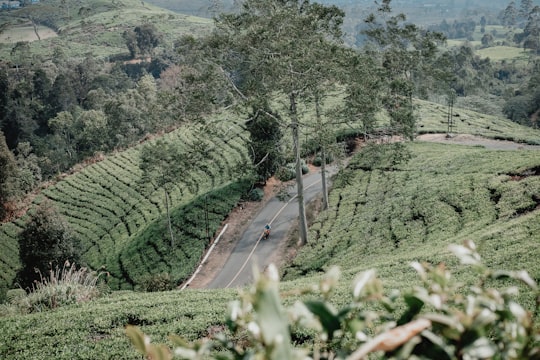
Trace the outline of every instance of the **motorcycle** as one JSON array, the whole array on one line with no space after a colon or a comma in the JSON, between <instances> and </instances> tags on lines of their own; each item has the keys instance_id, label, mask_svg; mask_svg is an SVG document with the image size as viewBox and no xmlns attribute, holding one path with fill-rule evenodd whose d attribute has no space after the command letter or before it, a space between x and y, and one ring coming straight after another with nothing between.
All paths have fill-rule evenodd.
<instances>
[{"instance_id":1,"label":"motorcycle","mask_svg":"<svg viewBox=\"0 0 540 360\"><path fill-rule=\"evenodd\" d=\"M270 226L268 225L266 225L263 233L263 238L264 240L268 239L268 238L270 234Z\"/></svg>"}]
</instances>

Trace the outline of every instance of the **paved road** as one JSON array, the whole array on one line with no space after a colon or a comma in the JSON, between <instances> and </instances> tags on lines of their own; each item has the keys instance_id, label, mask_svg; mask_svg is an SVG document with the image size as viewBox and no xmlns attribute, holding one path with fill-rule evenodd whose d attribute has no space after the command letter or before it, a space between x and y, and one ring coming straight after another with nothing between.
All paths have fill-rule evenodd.
<instances>
[{"instance_id":1,"label":"paved road","mask_svg":"<svg viewBox=\"0 0 540 360\"><path fill-rule=\"evenodd\" d=\"M253 265L256 264L261 271L268 266L273 254L277 250L280 241L284 241L292 222L298 219L298 204L296 194L296 186L288 188L289 198L281 202L277 197L272 198L255 217L233 250L223 268L209 284L206 288L232 288L241 287L253 283ZM318 171L304 175L304 195L306 204L314 199L322 190L321 179L321 172ZM270 223L272 227L271 236L266 240L262 240L261 236L266 223ZM327 172L327 179L338 170L334 167L328 167Z\"/></svg>"},{"instance_id":2,"label":"paved road","mask_svg":"<svg viewBox=\"0 0 540 360\"><path fill-rule=\"evenodd\" d=\"M284 240L292 224L298 218L298 205L296 195L296 186L289 188L289 200L281 201L277 198L271 199L255 218L233 250L223 268L209 284L206 288L229 288L241 287L253 283L253 265L256 264L260 270L264 269L269 263L280 242ZM460 136L450 139L446 139L443 134L429 134L420 137L420 140L468 145L482 145L487 148L508 150L523 149L539 149L540 147L487 139L466 135ZM304 175L304 191L306 203L314 199L321 190L321 173L320 171ZM270 223L272 227L271 237L267 240L261 240L263 229L266 223ZM337 171L337 167L330 167L327 173L327 179Z\"/></svg>"}]
</instances>

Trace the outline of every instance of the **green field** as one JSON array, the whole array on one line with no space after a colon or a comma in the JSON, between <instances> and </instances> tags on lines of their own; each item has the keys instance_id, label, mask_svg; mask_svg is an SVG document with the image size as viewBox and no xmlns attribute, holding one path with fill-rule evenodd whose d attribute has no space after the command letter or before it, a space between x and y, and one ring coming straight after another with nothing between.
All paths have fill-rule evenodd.
<instances>
[{"instance_id":1,"label":"green field","mask_svg":"<svg viewBox=\"0 0 540 360\"><path fill-rule=\"evenodd\" d=\"M83 260L95 270L104 267L112 274L111 285L115 288L132 288L140 279L142 273L172 272L175 281L184 280L195 267L207 242L200 233L206 224L194 224L196 237L188 236L176 256L169 257L160 244L166 239L163 216L165 212L162 189L142 187L140 178L142 174L138 166L140 146L112 156L60 181L42 192L42 196L36 198L35 203L39 204L44 197L52 201L66 219L82 241L84 249ZM171 194L178 229L185 228L182 214L185 206L197 204L197 197L226 186L232 186L236 179L238 165L247 162L246 134L239 124L230 121L235 117L234 113L218 116L214 121L230 138L204 139L212 150L206 163L200 165L200 170L186 175L174 188ZM528 144L540 144L540 133L501 118L461 109L455 109L456 121L455 132L483 136L487 138L511 140ZM2 251L0 252L1 282L5 287L10 285L19 266L17 236L24 226L24 218L14 222L1 224L0 231ZM416 100L416 113L419 119L418 133L445 133L447 129L447 108L442 105ZM188 146L192 141L189 128L182 128L165 136L169 141ZM215 215L212 225L213 232L227 213L224 209ZM141 244L152 244L149 253L140 258ZM147 257L158 265L148 268L143 263ZM239 194L231 199L220 200L233 206ZM382 117L381 126L386 121ZM181 262L182 266L172 265ZM311 113L306 111L305 117Z\"/></svg>"},{"instance_id":2,"label":"green field","mask_svg":"<svg viewBox=\"0 0 540 360\"><path fill-rule=\"evenodd\" d=\"M452 262L445 249L447 245L470 239L476 242L489 265L514 269L527 268L535 278L540 277L540 267L536 260L540 250L539 215L540 175L540 157L537 150L504 152L476 147L416 142L408 146L414 156L408 163L391 170L373 160L374 154L359 155L351 161L347 169L336 177L330 198L330 209L311 226L312 241L295 260L287 272L286 279L299 278L322 271L334 263L353 273L370 268L380 269L381 276L394 288L412 280L413 271L407 269L410 261Z\"/></svg>"},{"instance_id":3,"label":"green field","mask_svg":"<svg viewBox=\"0 0 540 360\"><path fill-rule=\"evenodd\" d=\"M472 38L472 40L460 39L447 39L447 47L449 48L461 46L466 43L469 44L475 48L475 53L482 58L488 58L492 61L497 62L504 61L518 61L519 63L526 64L530 58L530 50L525 51L522 47L512 43L512 41L507 39L509 31L517 31L515 30L511 30L507 27L499 25L486 25L485 29L485 33L481 33L480 26L477 26ZM482 37L488 33L492 34L494 39L492 45L488 47L484 47L481 42Z\"/></svg>"},{"instance_id":4,"label":"green field","mask_svg":"<svg viewBox=\"0 0 540 360\"><path fill-rule=\"evenodd\" d=\"M501 269L525 269L537 280L540 276L540 268L537 259L540 249L540 213L538 209L540 194L540 158L537 151L506 151L488 150L477 147L416 142L406 145L413 158L391 170L362 153L355 156L348 167L336 176L330 196L330 208L318 216L310 228L310 242L289 267L282 269L284 275L283 290L300 289L317 280L321 272L334 263L341 267L343 275L334 299L337 304L346 304L350 298L350 284L355 274L369 268L375 268L388 290L409 288L418 281L415 272L409 265L410 261L444 262L451 268L457 267L457 262L446 249L447 245L469 239L476 243L486 264ZM91 359L105 354L109 358L135 359L140 358L125 336L124 327L127 323L139 326L155 342L167 342L167 335L174 333L192 340L207 335L211 328L224 325L226 304L237 296L235 290L186 290L156 293L117 292L89 303L71 306L50 312L4 317L0 319L3 336L0 342L0 357L8 359L22 358ZM473 282L472 273L456 268L456 280L465 283ZM528 307L533 306L530 294L522 293L519 300ZM287 305L295 300L289 295L286 299Z\"/></svg>"},{"instance_id":5,"label":"green field","mask_svg":"<svg viewBox=\"0 0 540 360\"><path fill-rule=\"evenodd\" d=\"M10 57L11 50L18 39L24 39L30 42L30 50L34 57L39 57L44 62L52 59L55 49L60 47L67 58L83 57L89 54L98 58L108 58L114 56L129 57L129 52L122 37L124 31L145 23L152 23L163 36L163 46L168 46L180 36L188 34L196 36L207 33L212 27L212 20L172 12L140 1L131 0L113 1L93 1L87 5L81 4L77 7L70 3L63 3L59 0L51 0L13 11L8 14L0 13L0 24L9 24L3 30L0 40L0 57L6 59ZM49 28L57 30L58 36L49 37L45 36L39 41L35 40L32 28L27 19L29 14L33 16L42 24L50 24ZM46 26L41 24L38 28L45 34Z\"/></svg>"},{"instance_id":6,"label":"green field","mask_svg":"<svg viewBox=\"0 0 540 360\"><path fill-rule=\"evenodd\" d=\"M225 112L205 119L212 124L213 133L200 132L195 125L184 126L160 137L188 152L199 141L207 152L207 157L179 177L170 191L172 221L177 243L172 252L165 218L164 189L144 182L139 164L142 147L158 140L153 139L62 175L42 188L31 204L30 213L41 203L50 201L73 229L83 246L82 258L90 268L107 271L107 283L114 290L93 301L25 315L18 314L7 304L0 304L0 359L142 359L125 335L126 324L136 325L156 343L170 343L168 336L176 333L190 340L199 339L225 327L227 305L239 296L237 290L179 290L150 293L135 291L146 276L168 273L177 285L193 274L209 242L207 229L212 236L252 184L243 179L250 160L249 137L239 113ZM308 287L333 265L340 266L343 275L332 298L337 308L351 300L351 282L357 273L375 268L388 293L393 289L405 290L420 282L410 262L443 263L454 271L457 283L472 284L475 279L474 273L461 267L447 249L448 245L470 240L476 244L485 264L498 269L527 270L536 281L540 277L540 150L493 151L479 146L467 146L413 141L404 144L411 160L396 164L387 162L394 146L387 144L376 149L368 147L347 160L348 165L333 178L329 208L318 214L310 224L308 244L299 250L296 257L280 269L285 304L290 305L299 297L292 291ZM172 13L135 0L95 1L84 17L74 8L65 8L52 19L60 35L31 42L31 52L45 61L50 61L55 48L62 46L67 57L90 55L98 57L129 56L122 37L123 30L151 21L166 35L164 42L170 43L183 34L201 34L211 30L211 20ZM519 125L503 118L454 107L454 132L540 146L540 131ZM11 288L19 266L18 235L25 225L26 216L0 225L0 291ZM416 99L417 134L446 133L448 127L447 106ZM3 34L6 43L0 46L0 58L8 58L16 36L31 37L30 28L13 17L24 19L25 12L0 15L0 22L14 22ZM479 54L495 60L524 59L525 54L518 48L497 46L478 50ZM303 154L310 155L312 130L302 129ZM314 109L298 106L302 124L313 122ZM531 311L535 300L530 293L521 292L516 299ZM337 132L360 133L353 124L331 129ZM333 109L342 99L337 96L327 100L326 106ZM379 113L379 127L384 128L389 120ZM282 147L288 150L291 139L287 131ZM308 336L300 332L294 336L299 343ZM51 0L36 6L67 3ZM479 43L479 35L475 34L474 46ZM495 28L501 37L503 29Z\"/></svg>"},{"instance_id":7,"label":"green field","mask_svg":"<svg viewBox=\"0 0 540 360\"><path fill-rule=\"evenodd\" d=\"M180 282L189 276L196 266L209 239L204 232L204 203L210 203L208 221L212 235L250 185L236 182L240 180L236 169L248 161L245 143L246 135L240 125L218 119L216 124L218 133L228 134L211 139L205 133L195 132L187 126L165 135L162 139L187 149L196 141L201 140L208 150L208 158L178 180L170 193L173 221L180 242L172 254L162 242L167 242L163 219L165 212L163 189L143 185L141 170L139 168L139 154L144 144L108 157L104 160L91 165L43 190L33 203L37 205L45 199L50 200L68 222L83 245L83 260L93 269L103 268L111 274L110 283L113 288L125 287L131 288L143 274L170 272L175 282ZM17 235L24 223L24 218L11 223L0 224L2 281L10 285L18 268L17 253ZM191 213L195 221L186 217ZM144 263L154 264L150 269Z\"/></svg>"}]
</instances>

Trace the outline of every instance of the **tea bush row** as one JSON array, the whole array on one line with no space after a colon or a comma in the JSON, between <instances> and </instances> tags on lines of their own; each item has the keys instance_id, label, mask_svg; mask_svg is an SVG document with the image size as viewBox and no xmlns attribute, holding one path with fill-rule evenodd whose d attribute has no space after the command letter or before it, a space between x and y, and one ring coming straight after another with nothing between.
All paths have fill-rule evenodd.
<instances>
[{"instance_id":1,"label":"tea bush row","mask_svg":"<svg viewBox=\"0 0 540 360\"><path fill-rule=\"evenodd\" d=\"M163 191L153 186L143 186L140 180L142 173L139 167L139 146L109 157L105 160L86 167L48 187L35 199L35 204L42 202L44 197L50 199L60 212L72 226L79 237L83 246L83 259L93 268L110 267L117 284L125 273L118 259L124 248L128 244L151 224L165 214ZM197 196L237 178L239 165L244 164L248 157L244 144L245 138L241 127L230 121L215 128L229 128L228 137L213 138L210 134L205 134L189 127L185 127L165 135L164 137L187 149L196 141L204 142L208 157L188 171L169 192L173 208L186 205ZM3 231L2 239L10 248L17 249L18 231ZM4 273L12 280L19 263L7 259L1 262L6 265ZM13 228L3 224L1 230ZM9 252L3 252L0 257L4 257ZM11 280L6 279L9 286Z\"/></svg>"},{"instance_id":2,"label":"tea bush row","mask_svg":"<svg viewBox=\"0 0 540 360\"><path fill-rule=\"evenodd\" d=\"M406 251L421 247L426 251L421 258L427 258L450 241L462 238L478 230L487 233L489 228L504 229L511 225L509 219L530 214L534 217L540 195L540 177L535 171L540 164L537 151L496 151L479 148L415 143L408 145L412 155L412 159L393 170L382 169L362 170L358 164L366 161L361 152L334 180L333 189L329 197L330 209L317 219L311 228L310 236L312 240L287 270L287 279L323 270L328 266L337 262L348 267L358 263L358 253L366 259L385 258L399 249ZM531 239L519 238L515 241L534 241ZM540 269L537 265L533 270L535 276ZM508 259L510 264L517 265L517 261ZM517 177L504 174L523 174Z\"/></svg>"}]
</instances>

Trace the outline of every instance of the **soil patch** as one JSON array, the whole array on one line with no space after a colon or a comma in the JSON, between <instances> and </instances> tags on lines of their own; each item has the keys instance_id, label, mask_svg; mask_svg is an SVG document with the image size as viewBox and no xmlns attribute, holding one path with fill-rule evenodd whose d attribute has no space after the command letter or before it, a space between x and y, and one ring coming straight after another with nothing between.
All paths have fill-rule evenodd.
<instances>
[{"instance_id":1,"label":"soil patch","mask_svg":"<svg viewBox=\"0 0 540 360\"><path fill-rule=\"evenodd\" d=\"M39 40L31 24L24 24L11 27L0 34L0 43L10 43L14 44L21 41L28 42ZM41 40L57 36L56 32L50 28L40 25L37 29L39 36Z\"/></svg>"},{"instance_id":2,"label":"soil patch","mask_svg":"<svg viewBox=\"0 0 540 360\"><path fill-rule=\"evenodd\" d=\"M424 134L417 137L418 140L442 143L467 145L474 146L476 145L483 146L488 149L503 150L512 150L533 149L540 150L540 146L523 144L510 141L490 139L478 136L466 134L456 134L448 137L446 134Z\"/></svg>"}]
</instances>

